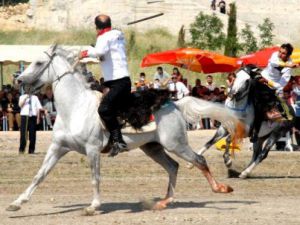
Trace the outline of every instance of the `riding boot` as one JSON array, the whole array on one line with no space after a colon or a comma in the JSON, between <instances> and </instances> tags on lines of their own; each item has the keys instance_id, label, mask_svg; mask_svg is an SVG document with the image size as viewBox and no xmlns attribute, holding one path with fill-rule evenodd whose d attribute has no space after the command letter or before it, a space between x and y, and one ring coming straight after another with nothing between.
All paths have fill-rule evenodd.
<instances>
[{"instance_id":1,"label":"riding boot","mask_svg":"<svg viewBox=\"0 0 300 225\"><path fill-rule=\"evenodd\" d=\"M110 151L109 156L112 157L116 156L119 152L127 151L128 150L127 145L123 139L122 136L121 130L119 129L115 129L110 132L111 136L112 146Z\"/></svg>"}]
</instances>

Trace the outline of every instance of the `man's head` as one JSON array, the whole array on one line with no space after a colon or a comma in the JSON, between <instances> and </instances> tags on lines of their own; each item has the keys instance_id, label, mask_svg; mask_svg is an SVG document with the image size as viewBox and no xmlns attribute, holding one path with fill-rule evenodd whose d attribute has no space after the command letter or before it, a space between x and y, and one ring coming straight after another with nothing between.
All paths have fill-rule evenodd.
<instances>
[{"instance_id":1,"label":"man's head","mask_svg":"<svg viewBox=\"0 0 300 225\"><path fill-rule=\"evenodd\" d=\"M206 80L208 84L212 84L213 83L213 79L211 75L207 75Z\"/></svg>"},{"instance_id":2,"label":"man's head","mask_svg":"<svg viewBox=\"0 0 300 225\"><path fill-rule=\"evenodd\" d=\"M282 61L286 62L291 55L293 51L293 46L289 43L285 43L287 44L282 44L279 51L279 57Z\"/></svg>"},{"instance_id":3,"label":"man's head","mask_svg":"<svg viewBox=\"0 0 300 225\"><path fill-rule=\"evenodd\" d=\"M157 67L157 70L158 74L162 75L163 73L163 68L161 67Z\"/></svg>"},{"instance_id":4,"label":"man's head","mask_svg":"<svg viewBox=\"0 0 300 225\"><path fill-rule=\"evenodd\" d=\"M177 75L172 75L172 82L176 83L178 78Z\"/></svg>"},{"instance_id":5,"label":"man's head","mask_svg":"<svg viewBox=\"0 0 300 225\"><path fill-rule=\"evenodd\" d=\"M111 21L110 17L106 15L101 14L97 16L96 15L95 20L96 30L101 30L106 28L110 28L111 26Z\"/></svg>"},{"instance_id":6,"label":"man's head","mask_svg":"<svg viewBox=\"0 0 300 225\"><path fill-rule=\"evenodd\" d=\"M140 79L145 79L146 75L144 72L141 72L140 75Z\"/></svg>"},{"instance_id":7,"label":"man's head","mask_svg":"<svg viewBox=\"0 0 300 225\"><path fill-rule=\"evenodd\" d=\"M195 85L197 86L201 86L201 80L199 78L195 80Z\"/></svg>"}]
</instances>

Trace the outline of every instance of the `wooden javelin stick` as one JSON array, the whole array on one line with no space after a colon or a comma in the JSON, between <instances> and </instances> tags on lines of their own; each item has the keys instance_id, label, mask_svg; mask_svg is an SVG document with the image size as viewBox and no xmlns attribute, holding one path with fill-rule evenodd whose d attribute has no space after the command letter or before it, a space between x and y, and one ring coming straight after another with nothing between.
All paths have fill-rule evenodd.
<instances>
[{"instance_id":1,"label":"wooden javelin stick","mask_svg":"<svg viewBox=\"0 0 300 225\"><path fill-rule=\"evenodd\" d=\"M127 23L127 25L131 25L134 24L147 20L151 19L164 15L164 13L160 13L152 16L147 17L137 20Z\"/></svg>"}]
</instances>

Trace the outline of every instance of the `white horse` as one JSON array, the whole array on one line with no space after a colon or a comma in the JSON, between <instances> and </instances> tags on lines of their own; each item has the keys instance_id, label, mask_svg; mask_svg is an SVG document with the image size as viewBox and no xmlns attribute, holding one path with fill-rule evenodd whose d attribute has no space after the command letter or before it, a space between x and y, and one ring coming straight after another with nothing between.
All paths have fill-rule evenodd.
<instances>
[{"instance_id":1,"label":"white horse","mask_svg":"<svg viewBox=\"0 0 300 225\"><path fill-rule=\"evenodd\" d=\"M79 70L72 67L75 60L74 54L55 45L46 52L36 61L31 64L17 79L25 84L29 84L34 90L38 90L44 83L52 83L57 111L57 116L53 131L53 138L42 165L29 187L14 201L10 205L7 210L15 211L21 209L21 204L28 201L36 188L44 179L61 157L70 151L74 150L88 157L91 166L93 193L94 191L93 199L88 209L95 209L100 207L99 181L100 179L100 152L108 144L109 138L109 133L102 127L97 110L100 101L99 94L89 89L87 84ZM165 198L154 205L153 209L164 209L173 199L179 164L169 156L165 151L166 150L191 163L202 171L211 186L212 190L219 193L227 193L233 191L232 187L217 182L211 174L204 157L196 154L189 145L187 138L185 117L190 121L197 119L201 115L208 115L211 117L218 117L229 130L233 130L238 120L222 107L203 101L195 99L190 97L186 97L177 103L163 107L155 113L155 120L157 124L157 130L148 133L124 134L124 139L128 145L129 149L132 149L140 147L145 153L166 170L169 176L169 183L167 193Z\"/></svg>"}]
</instances>

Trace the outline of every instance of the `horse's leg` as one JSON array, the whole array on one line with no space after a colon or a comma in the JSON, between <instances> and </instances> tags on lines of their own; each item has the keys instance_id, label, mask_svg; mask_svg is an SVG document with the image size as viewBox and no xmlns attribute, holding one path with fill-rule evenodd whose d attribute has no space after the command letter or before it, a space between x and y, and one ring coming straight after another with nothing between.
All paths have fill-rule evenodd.
<instances>
[{"instance_id":1,"label":"horse's leg","mask_svg":"<svg viewBox=\"0 0 300 225\"><path fill-rule=\"evenodd\" d=\"M228 135L228 131L224 128L221 125L217 130L215 134L212 139L211 139L199 150L197 154L202 155L214 144L227 135ZM192 169L194 165L192 163L188 163L188 168Z\"/></svg>"},{"instance_id":2,"label":"horse's leg","mask_svg":"<svg viewBox=\"0 0 300 225\"><path fill-rule=\"evenodd\" d=\"M185 144L181 144L176 147L172 152L181 158L191 163L195 166L200 169L210 184L213 191L219 193L228 193L233 191L233 189L229 186L225 184L219 183L216 180L212 175L209 169L205 159L204 156L196 154L191 148L189 145Z\"/></svg>"},{"instance_id":3,"label":"horse's leg","mask_svg":"<svg viewBox=\"0 0 300 225\"><path fill-rule=\"evenodd\" d=\"M230 147L231 139L231 135L229 134L226 139L226 146L225 151L223 155L224 163L225 164L227 168L231 168L232 164L232 161L230 155L231 157L230 152Z\"/></svg>"},{"instance_id":4,"label":"horse's leg","mask_svg":"<svg viewBox=\"0 0 300 225\"><path fill-rule=\"evenodd\" d=\"M209 140L198 152L199 155L203 155L205 152L206 151L214 144L227 135L228 135L228 131L226 129L221 126L217 129L217 130L215 134L212 139Z\"/></svg>"},{"instance_id":5,"label":"horse's leg","mask_svg":"<svg viewBox=\"0 0 300 225\"><path fill-rule=\"evenodd\" d=\"M154 205L153 209L163 209L167 207L167 205L173 201L174 193L176 184L178 168L179 168L179 164L168 155L165 153L164 149L161 144L155 143L150 143L140 147L145 153L148 156L163 167L167 172L169 176L169 180L168 189L166 196L163 200L159 201Z\"/></svg>"},{"instance_id":6,"label":"horse's leg","mask_svg":"<svg viewBox=\"0 0 300 225\"><path fill-rule=\"evenodd\" d=\"M100 193L99 189L100 179L100 153L98 147L90 147L92 148L87 147L87 156L89 160L90 164L92 178L93 194L93 199L91 205L86 209L93 210L94 210L100 207L101 204L100 199Z\"/></svg>"},{"instance_id":7,"label":"horse's leg","mask_svg":"<svg viewBox=\"0 0 300 225\"><path fill-rule=\"evenodd\" d=\"M258 164L264 160L267 156L269 152L278 139L282 136L282 132L280 131L273 131L267 140L267 141L264 147L262 148L264 138L262 141L259 137L259 139L257 145L258 145L256 150L256 146L254 144L254 153L256 157L253 156L254 160L240 175L239 177L245 179Z\"/></svg>"},{"instance_id":8,"label":"horse's leg","mask_svg":"<svg viewBox=\"0 0 300 225\"><path fill-rule=\"evenodd\" d=\"M44 179L55 165L59 159L69 151L68 149L64 148L63 149L60 145L53 143L52 143L49 148L46 155L42 165L37 174L28 188L13 202L10 205L7 209L9 211L15 211L20 209L22 203L26 203L30 198L34 191L37 187Z\"/></svg>"}]
</instances>

